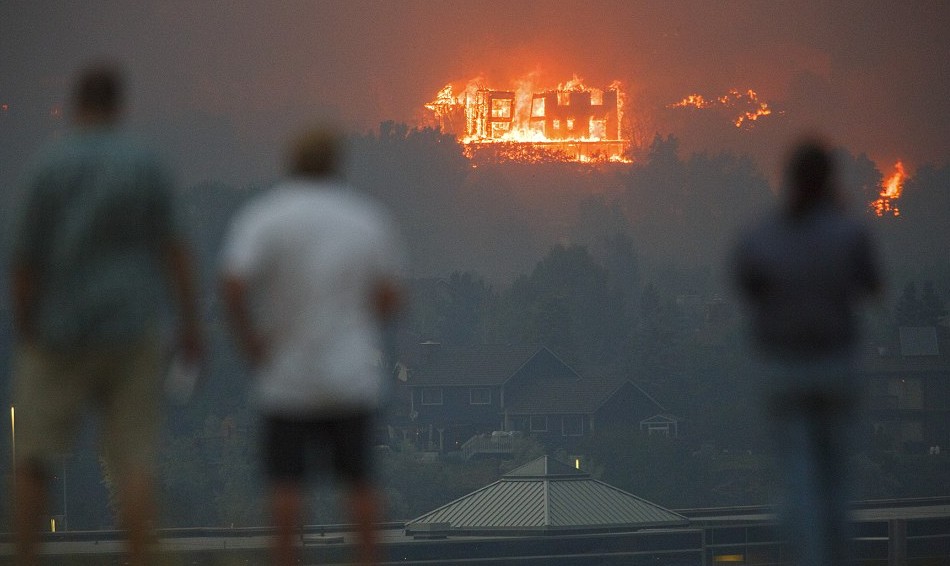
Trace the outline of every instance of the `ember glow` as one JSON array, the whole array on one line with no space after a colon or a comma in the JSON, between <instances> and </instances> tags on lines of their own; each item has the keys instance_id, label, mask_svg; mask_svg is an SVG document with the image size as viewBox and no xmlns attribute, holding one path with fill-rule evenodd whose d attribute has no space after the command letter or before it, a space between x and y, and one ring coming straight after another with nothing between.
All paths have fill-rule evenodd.
<instances>
[{"instance_id":1,"label":"ember glow","mask_svg":"<svg viewBox=\"0 0 950 566\"><path fill-rule=\"evenodd\" d=\"M433 112L438 125L443 131L456 135L466 148L466 155L471 158L477 150L489 149L504 154L505 158L528 161L542 158L584 162L630 162L626 155L630 140L623 136L622 125L624 96L618 81L602 89L588 87L575 75L572 80L554 87L540 88L532 78L522 78L505 90L488 87L482 79L470 80L461 90L448 83L425 108Z\"/></svg>"},{"instance_id":2,"label":"ember glow","mask_svg":"<svg viewBox=\"0 0 950 566\"><path fill-rule=\"evenodd\" d=\"M894 172L888 177L882 181L881 190L877 199L871 202L870 206L877 216L882 217L886 215L900 216L900 210L893 202L900 198L905 180L907 176L902 161L897 161L894 166Z\"/></svg>"},{"instance_id":3,"label":"ember glow","mask_svg":"<svg viewBox=\"0 0 950 566\"><path fill-rule=\"evenodd\" d=\"M772 111L766 102L760 100L757 93L751 89L741 92L736 89L732 89L726 94L709 100L700 94L691 94L679 101L668 106L670 108L691 108L704 109L714 107L721 107L739 110L740 114L733 119L734 125L738 128L745 126L751 127L752 123L762 117L771 115Z\"/></svg>"}]
</instances>

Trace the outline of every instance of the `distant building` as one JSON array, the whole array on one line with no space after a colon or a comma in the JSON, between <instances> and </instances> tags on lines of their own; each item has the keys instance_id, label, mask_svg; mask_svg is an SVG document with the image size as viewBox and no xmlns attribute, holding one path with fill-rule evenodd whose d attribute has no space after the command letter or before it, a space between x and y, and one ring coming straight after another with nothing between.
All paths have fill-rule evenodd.
<instances>
[{"instance_id":1,"label":"distant building","mask_svg":"<svg viewBox=\"0 0 950 566\"><path fill-rule=\"evenodd\" d=\"M939 446L943 451L950 447L950 341L945 328L929 326L925 327L900 327L896 344L880 345L870 351L866 361L865 370L869 386L868 397L868 425L874 436L874 443L880 449L914 453L927 453L930 448Z\"/></svg>"},{"instance_id":2,"label":"distant building","mask_svg":"<svg viewBox=\"0 0 950 566\"><path fill-rule=\"evenodd\" d=\"M455 135L470 148L486 149L499 142L523 145L532 149L560 155L568 160L585 161L600 160L623 161L629 143L622 134L622 92L617 84L601 89L574 85L536 92L527 88L516 90L496 90L482 87L468 90L456 98L449 84L425 107L434 112L439 127L444 131Z\"/></svg>"},{"instance_id":3,"label":"distant building","mask_svg":"<svg viewBox=\"0 0 950 566\"><path fill-rule=\"evenodd\" d=\"M492 536L560 535L588 533L629 532L649 528L687 527L690 523L686 517L595 479L587 473L545 455L508 472L500 480L406 523L406 534Z\"/></svg>"},{"instance_id":4,"label":"distant building","mask_svg":"<svg viewBox=\"0 0 950 566\"><path fill-rule=\"evenodd\" d=\"M530 435L547 445L570 449L593 431L621 426L636 429L644 420L663 414L667 434L675 437L678 431L675 418L658 402L627 377L582 376L547 348L501 345L484 345L467 348L450 348L431 342L420 345L423 352L415 366L409 368L405 381L396 381L407 418L397 426L405 438L415 441L426 448L441 451L461 450L467 458L481 453L502 452L512 435Z\"/></svg>"}]
</instances>

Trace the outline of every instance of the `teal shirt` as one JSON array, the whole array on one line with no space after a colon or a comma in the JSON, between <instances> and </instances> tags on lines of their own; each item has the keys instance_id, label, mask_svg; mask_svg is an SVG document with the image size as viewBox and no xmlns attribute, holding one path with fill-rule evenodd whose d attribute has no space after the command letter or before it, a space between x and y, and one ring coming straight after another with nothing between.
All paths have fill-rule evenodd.
<instances>
[{"instance_id":1,"label":"teal shirt","mask_svg":"<svg viewBox=\"0 0 950 566\"><path fill-rule=\"evenodd\" d=\"M92 129L75 132L46 149L28 173L25 184L26 201L14 240L14 262L31 267L38 277L37 300L28 323L40 344L56 349L106 347L127 344L155 327L166 299L168 282L164 253L174 234L172 182L167 172L154 155L126 137L107 129Z\"/></svg>"}]
</instances>

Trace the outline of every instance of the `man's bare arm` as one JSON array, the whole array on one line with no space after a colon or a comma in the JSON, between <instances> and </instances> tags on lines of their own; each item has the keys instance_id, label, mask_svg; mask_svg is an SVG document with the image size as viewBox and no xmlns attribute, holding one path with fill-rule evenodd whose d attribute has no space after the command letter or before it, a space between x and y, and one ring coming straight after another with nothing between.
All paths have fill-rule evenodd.
<instances>
[{"instance_id":1,"label":"man's bare arm","mask_svg":"<svg viewBox=\"0 0 950 566\"><path fill-rule=\"evenodd\" d=\"M266 346L264 340L256 331L251 317L247 286L246 282L236 276L225 274L221 279L220 288L228 316L229 324L242 352L253 365L258 365L264 360L266 353Z\"/></svg>"},{"instance_id":2,"label":"man's bare arm","mask_svg":"<svg viewBox=\"0 0 950 566\"><path fill-rule=\"evenodd\" d=\"M32 318L35 307L38 280L34 269L25 263L17 262L12 266L11 287L14 329L16 335L23 340L28 341L33 338Z\"/></svg>"},{"instance_id":3,"label":"man's bare arm","mask_svg":"<svg viewBox=\"0 0 950 566\"><path fill-rule=\"evenodd\" d=\"M178 241L169 245L166 251L166 261L177 306L179 318L179 345L186 360L195 363L204 355L204 345L203 334L199 317L198 297L190 255L183 244Z\"/></svg>"}]
</instances>

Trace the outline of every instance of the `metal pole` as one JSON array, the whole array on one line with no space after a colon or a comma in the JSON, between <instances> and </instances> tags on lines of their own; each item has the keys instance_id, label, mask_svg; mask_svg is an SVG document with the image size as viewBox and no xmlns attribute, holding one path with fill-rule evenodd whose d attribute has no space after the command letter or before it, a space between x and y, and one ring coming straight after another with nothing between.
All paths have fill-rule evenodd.
<instances>
[{"instance_id":1,"label":"metal pole","mask_svg":"<svg viewBox=\"0 0 950 566\"><path fill-rule=\"evenodd\" d=\"M15 422L15 408L12 404L10 408L11 430L11 448L12 454L11 459L12 467L11 465L12 475L13 496L14 508L16 505L17 490L16 483L16 445Z\"/></svg>"},{"instance_id":2,"label":"metal pole","mask_svg":"<svg viewBox=\"0 0 950 566\"><path fill-rule=\"evenodd\" d=\"M63 483L63 530L68 532L68 518L67 495L67 487L66 464L66 460L68 456L64 455L62 461Z\"/></svg>"}]
</instances>

